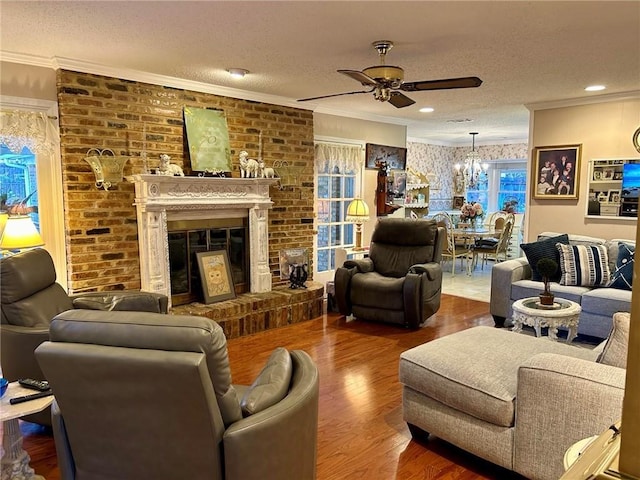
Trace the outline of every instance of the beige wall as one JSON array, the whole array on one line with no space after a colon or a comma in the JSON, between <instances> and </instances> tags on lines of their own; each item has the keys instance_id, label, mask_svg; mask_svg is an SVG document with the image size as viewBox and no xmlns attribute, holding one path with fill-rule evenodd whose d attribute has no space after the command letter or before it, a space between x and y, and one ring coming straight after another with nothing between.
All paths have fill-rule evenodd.
<instances>
[{"instance_id":1,"label":"beige wall","mask_svg":"<svg viewBox=\"0 0 640 480\"><path fill-rule=\"evenodd\" d=\"M531 147L582 144L582 150L579 177L579 197L578 201L558 200L534 200L530 198L527 210L527 240L534 239L542 231L566 232L608 238L634 239L637 221L614 219L601 219L585 218L588 195L587 179L589 161L593 159L612 158L640 158L632 143L632 134L640 124L640 97L634 99L533 111ZM531 168L531 157L528 166ZM529 181L533 180L530 174Z\"/></svg>"},{"instance_id":2,"label":"beige wall","mask_svg":"<svg viewBox=\"0 0 640 480\"><path fill-rule=\"evenodd\" d=\"M331 137L336 139L355 140L370 143L400 147L406 147L406 127L404 126L336 116L333 115L314 113L314 137ZM364 176L363 197L370 209L370 220L363 227L363 244L368 245L377 219L375 211L375 193L377 186L377 170L367 169Z\"/></svg>"},{"instance_id":3,"label":"beige wall","mask_svg":"<svg viewBox=\"0 0 640 480\"><path fill-rule=\"evenodd\" d=\"M56 82L56 77L55 70L50 68L33 66L13 63L9 62L0 62L0 93L4 96L8 96L32 98L42 100L57 101Z\"/></svg>"}]
</instances>

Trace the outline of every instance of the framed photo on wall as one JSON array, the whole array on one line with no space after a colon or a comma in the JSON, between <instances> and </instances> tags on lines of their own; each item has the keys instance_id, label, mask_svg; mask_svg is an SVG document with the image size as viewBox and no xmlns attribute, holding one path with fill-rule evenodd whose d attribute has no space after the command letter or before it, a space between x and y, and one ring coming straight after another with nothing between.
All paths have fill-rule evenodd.
<instances>
[{"instance_id":1,"label":"framed photo on wall","mask_svg":"<svg viewBox=\"0 0 640 480\"><path fill-rule=\"evenodd\" d=\"M217 251L197 252L196 255L202 284L204 303L207 304L235 298L235 293L234 284L232 279L228 255L226 250L215 250Z\"/></svg>"},{"instance_id":2,"label":"framed photo on wall","mask_svg":"<svg viewBox=\"0 0 640 480\"><path fill-rule=\"evenodd\" d=\"M581 144L574 145L539 147L534 147L532 166L532 178L536 182L533 191L533 199L570 200L579 200L579 175L581 164Z\"/></svg>"},{"instance_id":3,"label":"framed photo on wall","mask_svg":"<svg viewBox=\"0 0 640 480\"><path fill-rule=\"evenodd\" d=\"M406 170L406 159L407 149L403 147L393 147L367 143L365 150L366 159L365 166L369 169L377 169L381 163L386 162L390 169L395 170Z\"/></svg>"}]
</instances>

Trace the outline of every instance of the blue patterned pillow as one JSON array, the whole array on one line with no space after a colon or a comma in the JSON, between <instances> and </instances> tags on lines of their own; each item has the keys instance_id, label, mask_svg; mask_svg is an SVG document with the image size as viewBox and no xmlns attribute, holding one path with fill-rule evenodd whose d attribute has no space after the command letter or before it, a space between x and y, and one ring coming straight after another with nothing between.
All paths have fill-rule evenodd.
<instances>
[{"instance_id":1,"label":"blue patterned pillow","mask_svg":"<svg viewBox=\"0 0 640 480\"><path fill-rule=\"evenodd\" d=\"M634 258L635 246L620 241L618 248L619 247L615 270L612 275L612 280L608 287L627 290L632 290L632 286L634 263Z\"/></svg>"},{"instance_id":2,"label":"blue patterned pillow","mask_svg":"<svg viewBox=\"0 0 640 480\"><path fill-rule=\"evenodd\" d=\"M543 258L551 258L558 264L558 268L556 274L550 277L550 281L558 282L561 275L559 254L556 248L556 243L568 245L569 241L567 233L558 236L526 244L519 245L525 254L532 271L532 280L537 281L542 281L542 277L537 271L536 267L539 260Z\"/></svg>"},{"instance_id":3,"label":"blue patterned pillow","mask_svg":"<svg viewBox=\"0 0 640 480\"><path fill-rule=\"evenodd\" d=\"M604 286L609 284L610 278L610 274L607 249L604 245L570 245L556 244L559 253L561 273L560 285L589 286Z\"/></svg>"}]
</instances>

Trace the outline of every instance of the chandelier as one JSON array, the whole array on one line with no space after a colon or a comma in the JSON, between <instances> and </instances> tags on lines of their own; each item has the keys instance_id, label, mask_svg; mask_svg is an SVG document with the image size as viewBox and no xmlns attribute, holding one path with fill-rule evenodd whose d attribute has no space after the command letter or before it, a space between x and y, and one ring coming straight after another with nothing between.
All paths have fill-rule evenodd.
<instances>
[{"instance_id":1,"label":"chandelier","mask_svg":"<svg viewBox=\"0 0 640 480\"><path fill-rule=\"evenodd\" d=\"M465 188L475 188L486 180L486 171L488 167L488 163L482 163L481 157L475 150L475 136L479 132L471 132L472 138L472 151L468 153L465 160L464 167L459 164L455 164L456 175L462 175L464 179Z\"/></svg>"}]
</instances>

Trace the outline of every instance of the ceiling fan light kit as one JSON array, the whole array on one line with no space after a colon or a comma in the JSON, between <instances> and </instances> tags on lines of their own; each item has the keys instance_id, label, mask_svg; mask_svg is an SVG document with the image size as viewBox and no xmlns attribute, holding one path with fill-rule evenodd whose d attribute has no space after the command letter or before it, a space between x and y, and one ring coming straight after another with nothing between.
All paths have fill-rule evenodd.
<instances>
[{"instance_id":1,"label":"ceiling fan light kit","mask_svg":"<svg viewBox=\"0 0 640 480\"><path fill-rule=\"evenodd\" d=\"M386 53L393 47L393 42L386 40L372 42L372 46L377 50L380 58L380 65L368 67L361 71L357 70L348 70L342 69L337 71L359 82L363 87L370 87L369 90L347 92L301 99L298 101L307 101L339 96L363 93L373 93L374 99L383 102L388 102L397 108L403 108L411 105L416 102L399 91L420 91L479 87L483 83L479 77L466 77L436 80L429 80L414 82L404 82L404 71L400 66L385 65Z\"/></svg>"}]
</instances>

